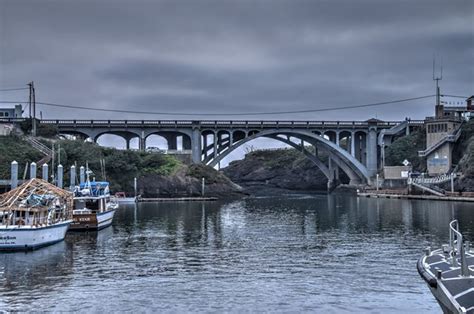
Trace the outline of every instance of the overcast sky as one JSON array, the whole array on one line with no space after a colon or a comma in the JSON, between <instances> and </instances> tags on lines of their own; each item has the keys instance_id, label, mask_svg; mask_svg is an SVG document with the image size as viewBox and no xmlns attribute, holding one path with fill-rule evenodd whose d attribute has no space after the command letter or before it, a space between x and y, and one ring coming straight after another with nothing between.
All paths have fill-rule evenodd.
<instances>
[{"instance_id":1,"label":"overcast sky","mask_svg":"<svg viewBox=\"0 0 474 314\"><path fill-rule=\"evenodd\" d=\"M70 105L145 111L219 113L266 112L346 106L434 94L432 67L433 53L443 62L442 92L457 95L472 95L474 88L474 0L440 1L394 1L390 0L358 1L221 1L50 1L0 0L0 89L21 86L34 79L37 91L37 100ZM319 119L364 120L374 116L383 119L423 118L433 112L434 98L410 103L346 111L335 111L304 114L236 117L254 119ZM103 113L38 106L45 118L123 118L123 114ZM14 92L0 92L0 100L27 100L27 91ZM181 118L177 116L128 115L127 118L152 119Z\"/></svg>"}]
</instances>

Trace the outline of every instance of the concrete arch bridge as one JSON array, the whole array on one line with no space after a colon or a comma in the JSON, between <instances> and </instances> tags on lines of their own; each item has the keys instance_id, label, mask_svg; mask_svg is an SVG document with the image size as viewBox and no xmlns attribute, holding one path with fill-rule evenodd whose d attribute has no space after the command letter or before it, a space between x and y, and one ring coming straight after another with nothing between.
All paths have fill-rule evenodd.
<instances>
[{"instance_id":1,"label":"concrete arch bridge","mask_svg":"<svg viewBox=\"0 0 474 314\"><path fill-rule=\"evenodd\" d=\"M388 122L375 119L364 121L259 121L203 120L199 121L193 120L40 120L40 124L56 126L60 134L76 135L92 139L95 143L103 134L114 134L125 139L127 148L130 148L130 141L138 137L139 149L145 150L148 137L158 135L166 139L169 150L176 150L180 141L183 150L191 152L193 162L215 166L226 157L241 146L257 138L267 138L277 140L298 149L318 167L331 182L337 181L339 169L345 172L352 183L370 184L382 163L384 151L383 147L389 145L394 137L402 136L423 125L423 121L418 120L392 121ZM330 158L324 162L320 157L321 151Z\"/></svg>"}]
</instances>

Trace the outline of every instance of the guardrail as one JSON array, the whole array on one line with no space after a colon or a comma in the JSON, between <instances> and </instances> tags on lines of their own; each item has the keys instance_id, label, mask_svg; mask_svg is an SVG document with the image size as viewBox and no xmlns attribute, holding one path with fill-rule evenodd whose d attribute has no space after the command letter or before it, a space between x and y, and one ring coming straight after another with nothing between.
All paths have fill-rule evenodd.
<instances>
[{"instance_id":1,"label":"guardrail","mask_svg":"<svg viewBox=\"0 0 474 314\"><path fill-rule=\"evenodd\" d=\"M160 126L165 127L169 126L176 127L257 127L261 128L270 127L295 127L300 128L323 127L327 126L332 127L366 127L374 125L379 127L390 128L402 122L396 121L371 122L365 121L294 121L272 120L202 120L198 121L194 120L41 120L39 124L49 125L79 127L153 127Z\"/></svg>"},{"instance_id":2,"label":"guardrail","mask_svg":"<svg viewBox=\"0 0 474 314\"><path fill-rule=\"evenodd\" d=\"M390 128L404 122L408 122L409 125L422 125L424 120L387 121L379 121L375 122L367 121L325 121L275 120L95 120L73 119L46 119L44 120L39 120L39 124L48 125L78 127L154 127L165 127L169 126L176 127L260 127L258 128L273 127L307 128L316 127L362 127L375 126L383 128ZM0 123L19 123L29 120L28 118L0 118Z\"/></svg>"}]
</instances>

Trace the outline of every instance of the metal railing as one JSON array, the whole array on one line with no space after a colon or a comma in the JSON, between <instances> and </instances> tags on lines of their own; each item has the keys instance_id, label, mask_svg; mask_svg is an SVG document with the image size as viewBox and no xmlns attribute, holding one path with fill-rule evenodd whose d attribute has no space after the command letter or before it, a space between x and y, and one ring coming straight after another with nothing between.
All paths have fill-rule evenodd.
<instances>
[{"instance_id":1,"label":"metal railing","mask_svg":"<svg viewBox=\"0 0 474 314\"><path fill-rule=\"evenodd\" d=\"M428 178L421 177L413 178L413 182L423 184L438 184L450 181L452 177L453 179L458 177L456 173L451 173L449 174L443 174L436 177Z\"/></svg>"},{"instance_id":2,"label":"metal railing","mask_svg":"<svg viewBox=\"0 0 474 314\"><path fill-rule=\"evenodd\" d=\"M459 230L459 224L457 220L452 220L449 225L450 231L449 229L450 244L449 242L451 253L452 263L453 267L459 266L457 262L457 255L460 255L461 266L461 275L466 277L470 276L470 271L466 259L465 247L464 246L463 237ZM466 246L469 251L470 249L470 245L468 241L466 241Z\"/></svg>"},{"instance_id":3,"label":"metal railing","mask_svg":"<svg viewBox=\"0 0 474 314\"><path fill-rule=\"evenodd\" d=\"M294 121L272 120L202 120L198 121L194 120L41 120L40 124L61 126L84 127L125 127L129 126L142 127L146 126L151 127L161 126L184 127L246 127L254 127L258 128L273 127L290 127L303 128L326 127L362 127L375 126L385 128L389 128L398 125L401 121L380 121L376 122L362 121Z\"/></svg>"},{"instance_id":4,"label":"metal railing","mask_svg":"<svg viewBox=\"0 0 474 314\"><path fill-rule=\"evenodd\" d=\"M418 151L418 152L419 157L424 157L428 155L436 149L442 145L447 142L456 142L459 138L461 135L462 130L460 126L456 131L451 134L447 135L431 146L426 149L422 151Z\"/></svg>"}]
</instances>

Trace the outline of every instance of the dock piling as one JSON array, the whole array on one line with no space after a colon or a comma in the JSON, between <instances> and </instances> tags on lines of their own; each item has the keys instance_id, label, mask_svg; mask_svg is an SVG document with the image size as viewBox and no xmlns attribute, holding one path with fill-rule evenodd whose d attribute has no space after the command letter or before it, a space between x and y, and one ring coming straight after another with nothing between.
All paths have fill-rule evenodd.
<instances>
[{"instance_id":1,"label":"dock piling","mask_svg":"<svg viewBox=\"0 0 474 314\"><path fill-rule=\"evenodd\" d=\"M48 164L46 163L42 165L42 178L43 180L48 182L48 171L49 173Z\"/></svg>"},{"instance_id":2,"label":"dock piling","mask_svg":"<svg viewBox=\"0 0 474 314\"><path fill-rule=\"evenodd\" d=\"M11 181L10 186L11 184L11 189L15 189L18 185L18 164L16 161L12 161L11 166Z\"/></svg>"},{"instance_id":3,"label":"dock piling","mask_svg":"<svg viewBox=\"0 0 474 314\"><path fill-rule=\"evenodd\" d=\"M80 169L80 184L86 183L85 182L85 170L84 166L81 166Z\"/></svg>"},{"instance_id":4,"label":"dock piling","mask_svg":"<svg viewBox=\"0 0 474 314\"><path fill-rule=\"evenodd\" d=\"M36 178L37 172L37 166L35 162L32 162L30 165L30 179Z\"/></svg>"},{"instance_id":5,"label":"dock piling","mask_svg":"<svg viewBox=\"0 0 474 314\"><path fill-rule=\"evenodd\" d=\"M70 169L70 191L74 191L75 184L76 180L76 168L73 164Z\"/></svg>"},{"instance_id":6,"label":"dock piling","mask_svg":"<svg viewBox=\"0 0 474 314\"><path fill-rule=\"evenodd\" d=\"M63 188L63 167L60 163L57 168L57 185L59 188Z\"/></svg>"}]
</instances>

